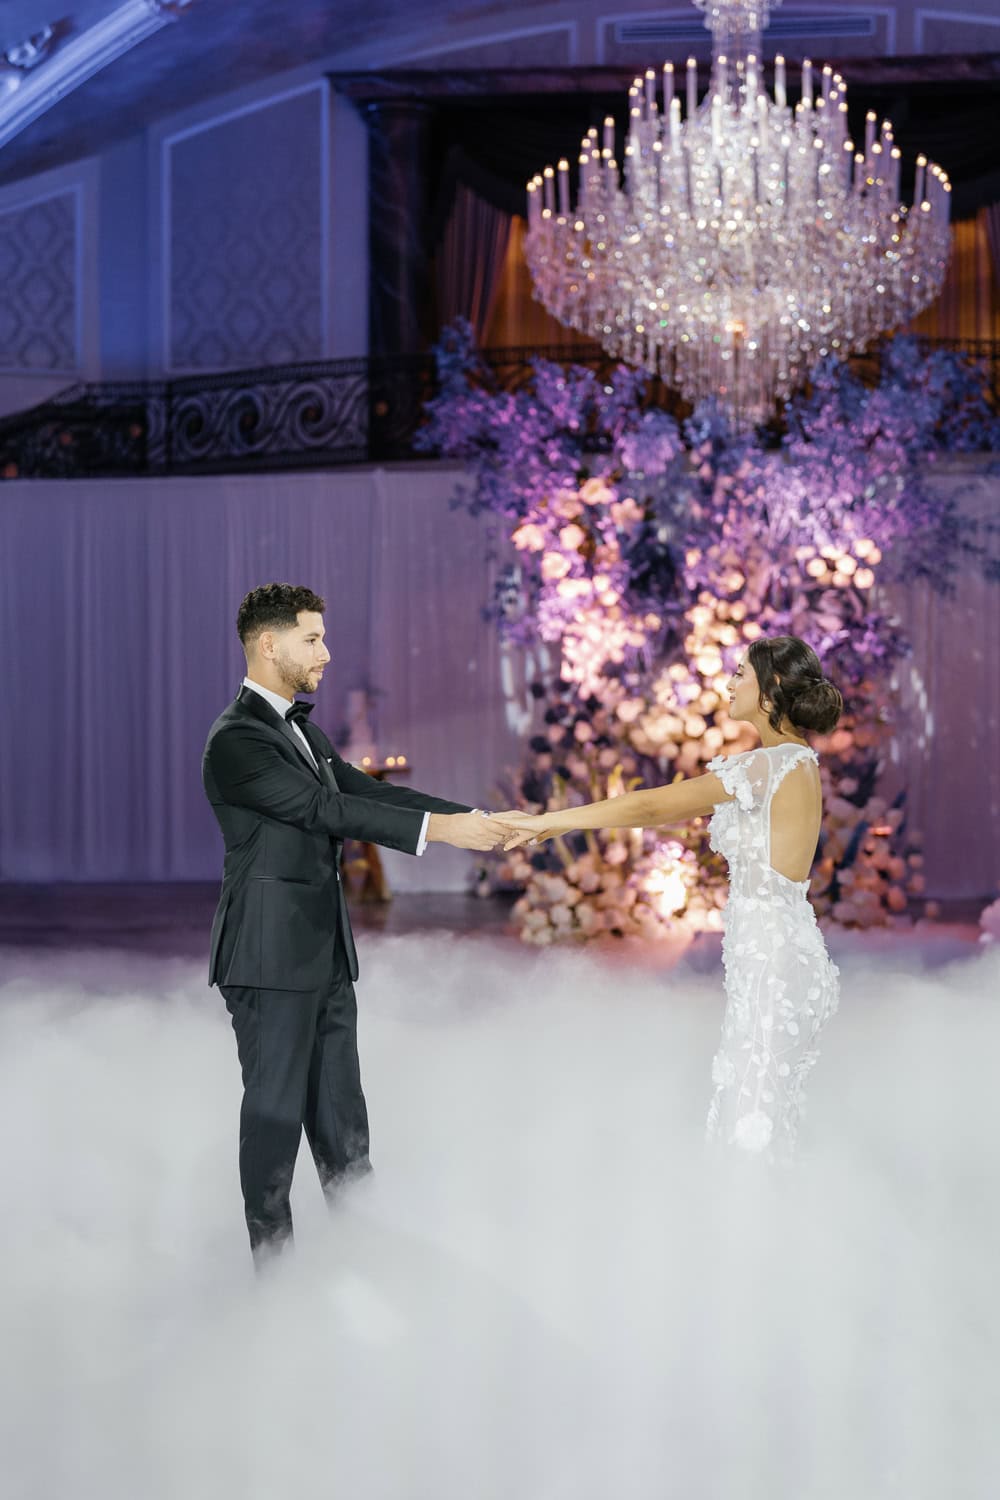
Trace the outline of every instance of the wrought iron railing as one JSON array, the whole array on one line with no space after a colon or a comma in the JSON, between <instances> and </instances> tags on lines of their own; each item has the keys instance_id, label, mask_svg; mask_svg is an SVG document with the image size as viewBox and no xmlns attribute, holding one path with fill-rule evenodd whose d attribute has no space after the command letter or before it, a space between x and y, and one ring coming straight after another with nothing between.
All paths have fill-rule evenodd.
<instances>
[{"instance_id":1,"label":"wrought iron railing","mask_svg":"<svg viewBox=\"0 0 1000 1500\"><path fill-rule=\"evenodd\" d=\"M319 468L408 460L429 456L415 445L427 401L438 389L435 359L429 354L382 359L353 359L269 367L146 382L106 382L74 386L38 406L0 420L0 478L139 476ZM482 354L490 379L504 389L516 389L530 378L531 362L538 357L610 371L613 363L594 345L570 347L498 349ZM1000 341L933 341L925 347L960 352L978 364L995 403L1000 399ZM687 410L677 393L654 384L646 399L680 414ZM878 348L852 362L863 379L877 379L881 356Z\"/></svg>"}]
</instances>

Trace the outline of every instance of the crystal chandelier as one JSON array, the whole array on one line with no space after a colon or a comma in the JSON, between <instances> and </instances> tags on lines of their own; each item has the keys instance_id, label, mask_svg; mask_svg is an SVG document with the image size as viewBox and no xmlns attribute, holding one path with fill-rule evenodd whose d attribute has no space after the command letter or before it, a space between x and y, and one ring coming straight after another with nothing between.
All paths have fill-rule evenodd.
<instances>
[{"instance_id":1,"label":"crystal chandelier","mask_svg":"<svg viewBox=\"0 0 1000 1500\"><path fill-rule=\"evenodd\" d=\"M571 206L569 163L547 168L529 183L526 256L538 299L557 319L595 339L614 357L659 375L693 403L714 395L740 429L767 418L824 354L845 355L908 320L940 292L949 249L949 183L943 170L919 155L912 207L899 202L900 155L889 123L867 114L863 149L847 136L846 81L827 65L816 76L808 59L802 63L801 98L792 110L787 102L784 58L775 57L773 101L762 84L761 34L768 21L768 0L696 0L714 37L710 89L699 105L696 61L688 59L683 90L669 61L659 81L653 68L632 84L622 183L615 155L615 123L610 117L582 140L576 207Z\"/></svg>"}]
</instances>

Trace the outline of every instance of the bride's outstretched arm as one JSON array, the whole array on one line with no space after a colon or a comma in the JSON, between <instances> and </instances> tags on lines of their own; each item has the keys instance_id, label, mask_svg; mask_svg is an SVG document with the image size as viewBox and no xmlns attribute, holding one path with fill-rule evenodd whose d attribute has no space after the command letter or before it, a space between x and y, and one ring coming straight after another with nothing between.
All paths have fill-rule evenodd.
<instances>
[{"instance_id":1,"label":"bride's outstretched arm","mask_svg":"<svg viewBox=\"0 0 1000 1500\"><path fill-rule=\"evenodd\" d=\"M510 849L530 840L538 841L579 830L652 827L684 821L710 812L720 803L732 800L718 776L711 772L658 787L639 790L616 797L558 811L547 811L535 816L511 811L496 816L511 828L511 838L505 841L504 847Z\"/></svg>"}]
</instances>

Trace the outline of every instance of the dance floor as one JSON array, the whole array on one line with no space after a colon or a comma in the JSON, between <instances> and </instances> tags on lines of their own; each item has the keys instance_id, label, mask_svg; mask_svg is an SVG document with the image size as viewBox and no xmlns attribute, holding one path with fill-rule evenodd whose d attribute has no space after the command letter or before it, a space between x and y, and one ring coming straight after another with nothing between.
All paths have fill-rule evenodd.
<instances>
[{"instance_id":1,"label":"dance floor","mask_svg":"<svg viewBox=\"0 0 1000 1500\"><path fill-rule=\"evenodd\" d=\"M151 892L6 892L0 929L0 1125L5 1143L0 1405L3 1494L11 1500L282 1500L298 1494L391 1500L985 1500L998 1492L1000 1381L1000 1222L995 1074L1000 1053L1000 949L978 946L971 925L837 939L844 993L812 1082L799 1166L785 1174L705 1154L700 1138L723 999L716 940L681 951L529 952L505 933L506 908L465 897L407 898L361 917L360 1037L377 1171L328 1214L305 1151L294 1184L297 1250L255 1282L245 1242L236 1172L239 1071L225 1007L205 985L206 924L214 892L163 887Z\"/></svg>"}]
</instances>

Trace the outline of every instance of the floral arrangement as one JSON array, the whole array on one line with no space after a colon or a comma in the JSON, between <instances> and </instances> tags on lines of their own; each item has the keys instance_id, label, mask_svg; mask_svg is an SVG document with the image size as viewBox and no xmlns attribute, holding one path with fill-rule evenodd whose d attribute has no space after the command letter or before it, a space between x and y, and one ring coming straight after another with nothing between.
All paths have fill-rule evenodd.
<instances>
[{"instance_id":1,"label":"floral arrangement","mask_svg":"<svg viewBox=\"0 0 1000 1500\"><path fill-rule=\"evenodd\" d=\"M457 325L438 350L442 392L429 406L424 445L464 460L472 477L461 503L496 516L513 550L493 607L502 630L524 645L540 640L557 648L558 676L533 686L540 722L514 793L531 810L560 807L697 772L717 754L749 748L750 732L723 713L725 681L749 642L763 634L794 633L812 643L845 696L845 715L835 733L818 742L826 780L826 820L810 892L822 917L852 926L899 922L923 889L919 836L908 828L902 799L890 807L877 791L883 748L893 728L887 679L909 647L898 621L887 612L878 585L893 578L923 576L947 592L963 550L993 567L984 538L962 522L954 502L925 483L926 464L940 451L999 446L1000 428L976 373L951 353L922 357L911 339L890 346L879 385L867 388L839 363L819 368L808 396L788 408L786 435L731 438L717 410L700 409L683 425L650 403L646 379L622 367L604 380L593 370L537 361L531 386L514 392L492 390L465 325ZM503 860L498 878L524 890L513 910L524 940L539 944L608 934L656 938L677 925L717 926L724 874L698 825L673 838L638 832L578 836Z\"/></svg>"},{"instance_id":2,"label":"floral arrangement","mask_svg":"<svg viewBox=\"0 0 1000 1500\"><path fill-rule=\"evenodd\" d=\"M980 941L985 944L1000 942L1000 897L986 907L980 915Z\"/></svg>"}]
</instances>

